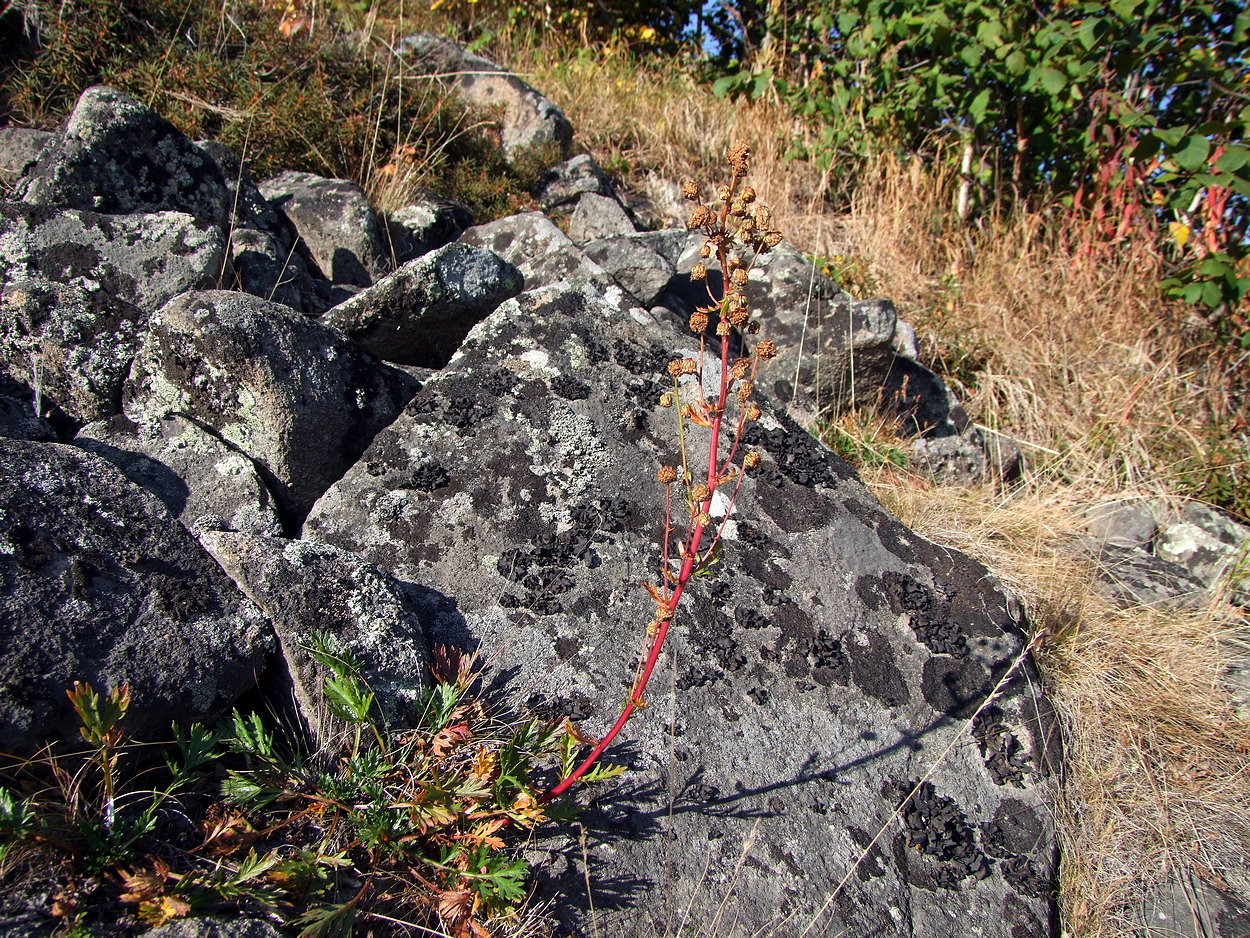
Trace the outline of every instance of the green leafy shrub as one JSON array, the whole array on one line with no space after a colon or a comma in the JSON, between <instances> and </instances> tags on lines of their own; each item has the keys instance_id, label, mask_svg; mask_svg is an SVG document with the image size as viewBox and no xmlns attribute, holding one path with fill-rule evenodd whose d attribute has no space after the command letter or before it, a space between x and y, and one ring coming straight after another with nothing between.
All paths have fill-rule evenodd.
<instances>
[{"instance_id":1,"label":"green leafy shrub","mask_svg":"<svg viewBox=\"0 0 1250 938\"><path fill-rule=\"evenodd\" d=\"M354 658L327 635L314 635L306 651L326 670L323 698L342 731L333 744L311 755L259 713L236 713L218 733L196 726L179 733L162 766L143 761L143 749L129 741L122 726L131 697L124 686L102 696L84 684L69 693L89 749L69 754L54 746L0 769L0 878L8 891L16 881L55 883L49 915L69 925L128 919L135 930L195 913L230 910L261 915L301 928L307 937L350 934L355 921L368 919L376 935L396 928L443 928L451 935L481 938L492 924L517 919L526 896L527 864L507 843L557 814L540 803L543 792L571 767L578 746L587 740L568 722L508 724L492 716L477 695L473 656L437 648L432 665L434 680L410 727L388 728ZM601 766L590 778L609 778L622 770ZM221 782L206 771L219 763L228 767Z\"/></svg>"}]
</instances>

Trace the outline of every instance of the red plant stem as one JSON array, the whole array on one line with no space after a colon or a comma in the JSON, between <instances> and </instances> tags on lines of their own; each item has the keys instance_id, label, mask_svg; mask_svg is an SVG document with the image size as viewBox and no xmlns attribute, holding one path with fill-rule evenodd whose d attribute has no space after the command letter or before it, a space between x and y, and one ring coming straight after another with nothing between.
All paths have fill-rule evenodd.
<instances>
[{"instance_id":1,"label":"red plant stem","mask_svg":"<svg viewBox=\"0 0 1250 938\"><path fill-rule=\"evenodd\" d=\"M685 552L673 591L664 603L665 614L657 617L656 627L647 650L642 668L631 690L629 699L615 722L576 769L540 797L537 803L545 804L569 790L594 764L623 728L637 708L642 705L646 687L657 663L686 584L694 572L706 524L700 517L709 514L712 500L711 496L698 505L685 544ZM712 494L716 492L722 473L719 466L719 439L729 391L729 335L722 335L717 404L709 419L710 437L706 484ZM722 304L731 280L727 247L719 243L716 256L722 272ZM666 494L664 569L667 579L668 540L670 533L670 496ZM728 220L730 203L739 181L736 175L732 180L730 199L725 199L720 216L720 227L724 229ZM745 420L740 416L725 470L736 452ZM702 382L704 342L700 341L699 377L700 393L705 406L706 400ZM729 310L722 306L722 318ZM713 543L721 537L719 529ZM753 362L751 378L755 371Z\"/></svg>"},{"instance_id":2,"label":"red plant stem","mask_svg":"<svg viewBox=\"0 0 1250 938\"><path fill-rule=\"evenodd\" d=\"M687 539L685 556L674 588L666 603L668 616L660 620L647 651L645 663L631 691L629 699L615 723L575 770L539 798L539 804L545 804L567 791L590 769L619 733L642 702L646 687L663 648L671 623L687 582L693 574L705 527L703 521L694 521ZM714 492L719 478L718 449L720 430L728 394L728 372L729 338L722 335L720 384L717 407L710 423L710 446L707 476L707 486ZM698 506L700 513L706 513L712 503L710 498Z\"/></svg>"}]
</instances>

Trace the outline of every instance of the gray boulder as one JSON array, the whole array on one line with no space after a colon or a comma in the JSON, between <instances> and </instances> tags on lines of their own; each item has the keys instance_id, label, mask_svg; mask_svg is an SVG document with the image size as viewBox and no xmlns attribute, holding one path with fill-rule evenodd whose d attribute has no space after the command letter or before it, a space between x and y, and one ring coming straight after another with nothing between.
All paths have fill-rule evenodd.
<instances>
[{"instance_id":1,"label":"gray boulder","mask_svg":"<svg viewBox=\"0 0 1250 938\"><path fill-rule=\"evenodd\" d=\"M25 752L50 738L75 739L77 724L64 695L75 680L88 681L99 691L129 682L133 701L127 727L142 739L168 738L170 720L211 720L221 715L250 686L261 669L269 635L259 614L157 499L131 483L107 461L71 446L0 439L0 643L6 652L0 660L0 751Z\"/></svg>"},{"instance_id":2,"label":"gray boulder","mask_svg":"<svg viewBox=\"0 0 1250 938\"><path fill-rule=\"evenodd\" d=\"M723 561L714 577L691 581L647 709L632 721L608 761L628 763L632 772L581 815L589 870L574 837L551 836L535 843L540 897L557 897L562 931L618 937L662 927L666 913L719 920L722 937L780 933L815 920L816 934L1050 936L1056 848L1047 797L1056 741L1028 661L1019 610L983 568L906 530L882 510L847 466L786 419L768 413L746 436L764 461L745 483L725 527ZM499 678L494 688L540 714L573 716L590 733L602 733L615 716L652 608L637 581L653 578L665 503L655 467L678 460L673 413L658 406L669 359L695 351L692 342L654 318L621 310L585 284L523 293L474 328L455 356L308 515L303 537L338 545L423 588L421 614L433 641L481 645ZM692 435L688 442L691 463L707 459Z\"/></svg>"},{"instance_id":3,"label":"gray boulder","mask_svg":"<svg viewBox=\"0 0 1250 938\"><path fill-rule=\"evenodd\" d=\"M649 308L655 305L673 278L674 266L650 244L655 240L647 234L632 234L596 240L585 245L583 249L587 257L604 268L644 307Z\"/></svg>"},{"instance_id":4,"label":"gray boulder","mask_svg":"<svg viewBox=\"0 0 1250 938\"><path fill-rule=\"evenodd\" d=\"M633 234L636 229L627 212L616 199L589 192L580 195L569 219L569 237L576 245L583 246L597 239Z\"/></svg>"},{"instance_id":5,"label":"gray boulder","mask_svg":"<svg viewBox=\"0 0 1250 938\"><path fill-rule=\"evenodd\" d=\"M275 502L251 459L184 416L171 414L143 426L120 414L115 417L83 426L73 443L115 464L132 482L157 496L172 515L194 531L205 518L239 532L276 535L283 533Z\"/></svg>"},{"instance_id":6,"label":"gray boulder","mask_svg":"<svg viewBox=\"0 0 1250 938\"><path fill-rule=\"evenodd\" d=\"M0 131L0 196L37 162L39 157L55 136L50 132L18 127L2 127Z\"/></svg>"},{"instance_id":7,"label":"gray boulder","mask_svg":"<svg viewBox=\"0 0 1250 938\"><path fill-rule=\"evenodd\" d=\"M284 938L284 933L269 922L259 918L239 918L225 919L202 916L195 916L168 922L145 933L143 938Z\"/></svg>"},{"instance_id":8,"label":"gray boulder","mask_svg":"<svg viewBox=\"0 0 1250 938\"><path fill-rule=\"evenodd\" d=\"M404 208L388 214L386 227L387 245L393 264L396 268L413 259L454 241L472 224L473 216L468 207L452 200L444 199L428 192L418 192Z\"/></svg>"},{"instance_id":9,"label":"gray boulder","mask_svg":"<svg viewBox=\"0 0 1250 938\"><path fill-rule=\"evenodd\" d=\"M1093 560L1098 578L1094 590L1103 598L1124 608L1147 605L1165 608L1199 608L1210 601L1210 594L1206 585L1183 566L1135 548L1121 546L1094 538L1079 541L1087 556Z\"/></svg>"},{"instance_id":10,"label":"gray boulder","mask_svg":"<svg viewBox=\"0 0 1250 938\"><path fill-rule=\"evenodd\" d=\"M322 321L343 331L364 350L387 362L436 368L446 363L474 324L522 290L522 273L491 251L453 243L411 261L370 288L328 311Z\"/></svg>"},{"instance_id":11,"label":"gray boulder","mask_svg":"<svg viewBox=\"0 0 1250 938\"><path fill-rule=\"evenodd\" d=\"M501 108L500 131L502 148L511 159L524 150L541 147L551 147L563 157L571 145L573 129L559 108L525 82L484 57L468 52L452 41L429 33L416 33L403 38L398 44L397 53L410 67L422 74L437 75L457 90L464 100L482 109Z\"/></svg>"},{"instance_id":12,"label":"gray boulder","mask_svg":"<svg viewBox=\"0 0 1250 938\"><path fill-rule=\"evenodd\" d=\"M286 171L262 183L260 190L278 212L292 224L320 276L334 283L364 287L371 284L389 269L376 218L361 188L348 180L329 179L302 172Z\"/></svg>"},{"instance_id":13,"label":"gray boulder","mask_svg":"<svg viewBox=\"0 0 1250 938\"><path fill-rule=\"evenodd\" d=\"M971 485L983 481L987 474L987 459L978 434L974 436L951 436L928 439L924 437L913 442L913 451L908 461L910 468L939 482L949 484Z\"/></svg>"},{"instance_id":14,"label":"gray boulder","mask_svg":"<svg viewBox=\"0 0 1250 938\"><path fill-rule=\"evenodd\" d=\"M241 291L309 313L318 313L325 309L302 255L284 244L270 233L256 228L235 228L230 234L231 269L233 276L232 286Z\"/></svg>"},{"instance_id":15,"label":"gray boulder","mask_svg":"<svg viewBox=\"0 0 1250 938\"><path fill-rule=\"evenodd\" d=\"M329 674L307 652L314 630L327 633L361 662L361 673L383 709L382 718L399 728L415 725L420 698L428 683L429 654L421 624L390 577L354 555L325 544L225 532L204 532L200 541L245 593L271 620L291 677L296 704L319 750L333 751L336 736L345 729L333 720L325 699L324 683Z\"/></svg>"},{"instance_id":16,"label":"gray boulder","mask_svg":"<svg viewBox=\"0 0 1250 938\"><path fill-rule=\"evenodd\" d=\"M615 199L615 189L610 179L593 158L587 154L580 154L548 169L536 187L535 196L540 206L546 211L571 208L583 194L592 194Z\"/></svg>"},{"instance_id":17,"label":"gray boulder","mask_svg":"<svg viewBox=\"0 0 1250 938\"><path fill-rule=\"evenodd\" d=\"M459 239L460 243L489 250L519 269L523 276L525 288L529 290L566 280L587 279L606 279L610 276L604 268L587 257L561 230L539 211L511 216L468 229Z\"/></svg>"},{"instance_id":18,"label":"gray boulder","mask_svg":"<svg viewBox=\"0 0 1250 938\"><path fill-rule=\"evenodd\" d=\"M859 406L878 407L899 417L906 432L948 437L959 430L950 417L954 402L942 379L914 359L914 332L898 318L892 302L881 299L853 299L795 248L785 242L757 259L746 291L766 333L777 342L780 350L760 388L795 418L807 423ZM677 247L676 275L658 301L684 321L696 306L707 304L706 285L689 281L688 272L699 260L700 236L671 231L651 233L657 248L671 257ZM720 282L720 272L714 269L707 276L714 289Z\"/></svg>"},{"instance_id":19,"label":"gray boulder","mask_svg":"<svg viewBox=\"0 0 1250 938\"><path fill-rule=\"evenodd\" d=\"M61 206L110 214L182 212L219 226L229 219L230 201L226 183L216 163L167 121L130 96L105 86L93 86L82 93L64 128L15 188L19 199L31 204Z\"/></svg>"},{"instance_id":20,"label":"gray boulder","mask_svg":"<svg viewBox=\"0 0 1250 938\"><path fill-rule=\"evenodd\" d=\"M224 273L227 247L224 233L219 227L176 212L115 216L83 211L0 202L0 283L39 278L77 286L87 291L104 290L150 313L179 293L218 286Z\"/></svg>"},{"instance_id":21,"label":"gray boulder","mask_svg":"<svg viewBox=\"0 0 1250 938\"><path fill-rule=\"evenodd\" d=\"M35 388L38 397L37 408L42 414L52 405L77 424L120 413L122 385L146 327L146 313L103 289L90 290L76 284L60 284L40 277L8 282L0 289L0 371Z\"/></svg>"},{"instance_id":22,"label":"gray boulder","mask_svg":"<svg viewBox=\"0 0 1250 938\"><path fill-rule=\"evenodd\" d=\"M210 291L180 295L152 317L148 334L135 360L124 400L125 413L138 424L151 424L167 414L180 414L206 426L256 462L287 523L296 524L317 497L353 463L378 430L390 422L410 398L417 382L363 353L339 331L305 317L284 306L239 293Z\"/></svg>"},{"instance_id":23,"label":"gray boulder","mask_svg":"<svg viewBox=\"0 0 1250 938\"><path fill-rule=\"evenodd\" d=\"M1085 512L1087 530L1090 536L1102 542L1121 547L1148 549L1156 534L1158 527L1149 505L1139 501L1116 501L1093 506Z\"/></svg>"}]
</instances>

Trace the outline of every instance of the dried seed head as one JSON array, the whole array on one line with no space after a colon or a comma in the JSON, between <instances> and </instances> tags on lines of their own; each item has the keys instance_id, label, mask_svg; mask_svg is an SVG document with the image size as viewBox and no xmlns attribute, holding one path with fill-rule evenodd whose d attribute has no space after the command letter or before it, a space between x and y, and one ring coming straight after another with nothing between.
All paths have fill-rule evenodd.
<instances>
[{"instance_id":1,"label":"dried seed head","mask_svg":"<svg viewBox=\"0 0 1250 938\"><path fill-rule=\"evenodd\" d=\"M671 376L675 378L685 375L692 375L697 373L698 367L696 360L688 358L684 358L670 361L668 365L668 370Z\"/></svg>"},{"instance_id":2,"label":"dried seed head","mask_svg":"<svg viewBox=\"0 0 1250 938\"><path fill-rule=\"evenodd\" d=\"M698 205L693 210L687 223L688 229L696 229L701 228L712 223L714 217L711 210L706 205Z\"/></svg>"},{"instance_id":3,"label":"dried seed head","mask_svg":"<svg viewBox=\"0 0 1250 938\"><path fill-rule=\"evenodd\" d=\"M697 525L705 527L711 523L711 516L705 512L699 512L693 516L692 521Z\"/></svg>"},{"instance_id":4,"label":"dried seed head","mask_svg":"<svg viewBox=\"0 0 1250 938\"><path fill-rule=\"evenodd\" d=\"M732 195L732 188L727 184L722 184L718 187L717 194L718 198L721 202L725 202L729 201Z\"/></svg>"},{"instance_id":5,"label":"dried seed head","mask_svg":"<svg viewBox=\"0 0 1250 938\"><path fill-rule=\"evenodd\" d=\"M760 331L760 323L757 321L751 321L748 326L748 333L752 335L757 335Z\"/></svg>"},{"instance_id":6,"label":"dried seed head","mask_svg":"<svg viewBox=\"0 0 1250 938\"><path fill-rule=\"evenodd\" d=\"M733 200L730 209L730 215L737 217L741 217L746 215L748 210L748 204L739 197Z\"/></svg>"},{"instance_id":7,"label":"dried seed head","mask_svg":"<svg viewBox=\"0 0 1250 938\"><path fill-rule=\"evenodd\" d=\"M691 490L691 497L694 502L701 504L709 500L712 494L711 489L706 484L700 483L694 486Z\"/></svg>"},{"instance_id":8,"label":"dried seed head","mask_svg":"<svg viewBox=\"0 0 1250 938\"><path fill-rule=\"evenodd\" d=\"M657 473L657 481L662 484L669 485L677 480L677 474L675 468L665 465L660 467Z\"/></svg>"},{"instance_id":9,"label":"dried seed head","mask_svg":"<svg viewBox=\"0 0 1250 938\"><path fill-rule=\"evenodd\" d=\"M691 201L697 201L699 197L698 186L692 181L685 181L681 186L681 194L684 199Z\"/></svg>"},{"instance_id":10,"label":"dried seed head","mask_svg":"<svg viewBox=\"0 0 1250 938\"><path fill-rule=\"evenodd\" d=\"M728 268L732 271L742 266L742 258L735 254L727 256L727 262Z\"/></svg>"},{"instance_id":11,"label":"dried seed head","mask_svg":"<svg viewBox=\"0 0 1250 938\"><path fill-rule=\"evenodd\" d=\"M754 238L756 229L754 221L749 216L743 219L739 228L739 236L741 241L745 243L750 241Z\"/></svg>"},{"instance_id":12,"label":"dried seed head","mask_svg":"<svg viewBox=\"0 0 1250 938\"><path fill-rule=\"evenodd\" d=\"M732 283L739 286L745 285L748 281L748 274L746 268L739 267L734 269L730 279Z\"/></svg>"},{"instance_id":13,"label":"dried seed head","mask_svg":"<svg viewBox=\"0 0 1250 938\"><path fill-rule=\"evenodd\" d=\"M749 148L745 142L738 141L730 148L726 155L726 159L735 177L742 177L749 173L748 164L750 153Z\"/></svg>"},{"instance_id":14,"label":"dried seed head","mask_svg":"<svg viewBox=\"0 0 1250 938\"><path fill-rule=\"evenodd\" d=\"M753 383L750 381L742 381L738 387L736 393L740 400L745 403L745 402L751 395L753 391Z\"/></svg>"},{"instance_id":15,"label":"dried seed head","mask_svg":"<svg viewBox=\"0 0 1250 938\"><path fill-rule=\"evenodd\" d=\"M746 410L746 417L750 420L758 420L762 414L762 412L758 405L751 403Z\"/></svg>"},{"instance_id":16,"label":"dried seed head","mask_svg":"<svg viewBox=\"0 0 1250 938\"><path fill-rule=\"evenodd\" d=\"M743 327L749 321L749 314L744 306L732 305L728 313L729 321L735 326L739 328Z\"/></svg>"},{"instance_id":17,"label":"dried seed head","mask_svg":"<svg viewBox=\"0 0 1250 938\"><path fill-rule=\"evenodd\" d=\"M673 609L666 603L657 603L656 608L656 618L658 623L672 620L673 616Z\"/></svg>"},{"instance_id":18,"label":"dried seed head","mask_svg":"<svg viewBox=\"0 0 1250 938\"><path fill-rule=\"evenodd\" d=\"M783 236L781 232L776 230L767 232L764 238L765 244L770 248L774 248L783 240Z\"/></svg>"},{"instance_id":19,"label":"dried seed head","mask_svg":"<svg viewBox=\"0 0 1250 938\"><path fill-rule=\"evenodd\" d=\"M712 245L708 242L704 242L699 251L699 256L704 259L709 258L712 252Z\"/></svg>"},{"instance_id":20,"label":"dried seed head","mask_svg":"<svg viewBox=\"0 0 1250 938\"><path fill-rule=\"evenodd\" d=\"M690 276L692 280L699 281L705 280L707 275L707 265L700 263L697 264L691 269Z\"/></svg>"},{"instance_id":21,"label":"dried seed head","mask_svg":"<svg viewBox=\"0 0 1250 938\"><path fill-rule=\"evenodd\" d=\"M749 372L751 361L746 358L738 358L731 365L730 373L735 380L741 380L745 378Z\"/></svg>"},{"instance_id":22,"label":"dried seed head","mask_svg":"<svg viewBox=\"0 0 1250 938\"><path fill-rule=\"evenodd\" d=\"M777 347L775 342L771 340L762 340L756 347L756 354L759 359L763 361L771 360L777 353Z\"/></svg>"},{"instance_id":23,"label":"dried seed head","mask_svg":"<svg viewBox=\"0 0 1250 938\"><path fill-rule=\"evenodd\" d=\"M689 323L691 330L697 334L705 333L709 325L709 317L701 311L697 311L690 316Z\"/></svg>"},{"instance_id":24,"label":"dried seed head","mask_svg":"<svg viewBox=\"0 0 1250 938\"><path fill-rule=\"evenodd\" d=\"M749 470L757 468L760 464L761 458L758 452L754 451L748 451L743 458L743 464L744 468Z\"/></svg>"},{"instance_id":25,"label":"dried seed head","mask_svg":"<svg viewBox=\"0 0 1250 938\"><path fill-rule=\"evenodd\" d=\"M757 204L754 209L753 216L757 227L761 229L768 229L772 216L769 208L761 204Z\"/></svg>"},{"instance_id":26,"label":"dried seed head","mask_svg":"<svg viewBox=\"0 0 1250 938\"><path fill-rule=\"evenodd\" d=\"M716 334L722 337L730 335L732 331L732 327L729 321L723 319L717 323Z\"/></svg>"},{"instance_id":27,"label":"dried seed head","mask_svg":"<svg viewBox=\"0 0 1250 938\"><path fill-rule=\"evenodd\" d=\"M665 392L660 395L659 402L659 406L663 408L671 408L675 402L675 395L671 392Z\"/></svg>"}]
</instances>

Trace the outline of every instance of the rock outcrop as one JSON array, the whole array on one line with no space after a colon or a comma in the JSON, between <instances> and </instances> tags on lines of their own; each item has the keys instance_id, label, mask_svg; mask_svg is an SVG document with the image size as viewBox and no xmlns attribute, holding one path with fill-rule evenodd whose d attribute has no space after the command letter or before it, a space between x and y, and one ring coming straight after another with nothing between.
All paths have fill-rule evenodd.
<instances>
[{"instance_id":1,"label":"rock outcrop","mask_svg":"<svg viewBox=\"0 0 1250 938\"><path fill-rule=\"evenodd\" d=\"M137 728L149 735L167 731L169 717L213 719L254 686L271 700L290 695L314 742L334 737L309 643L315 630L332 633L361 659L371 686L397 720L422 686L431 642L482 650L499 703L601 732L617 712L650 609L638 581L653 580L664 511L655 466L679 461L671 411L659 406L669 360L698 352L685 321L706 296L687 278L699 244L687 231L644 232L591 159L570 159L546 179L538 202L569 223L577 244L540 211L470 227L456 210L379 220L360 196L334 181L285 175L256 187L228 150L190 142L124 94L92 88L16 185L25 202L0 204L0 364L0 566L6 658L0 670L0 750L72 733L63 691L74 679L133 687ZM798 251L783 245L757 265L748 287L767 334L788 349L757 382L765 409L741 440L762 457L733 503L717 501L724 551L716 576L691 582L659 682L611 757L631 770L584 811L585 854L566 828L533 842L538 897L552 899L562 934L617 936L662 930L687 916L715 919L723 938L766 933L1011 937L1055 935L1056 844L1049 799L1060 754L1052 720L1028 658L1020 609L983 568L908 531L878 505L853 472L792 419L876 399L934 438L958 433L946 387L916 360L914 337L886 300L853 300ZM478 102L501 103L504 148L568 147L568 123L519 80L435 37L408 37L400 53L444 74ZM209 920L166 929L181 934L221 930ZM686 455L707 458L692 434Z\"/></svg>"}]
</instances>

